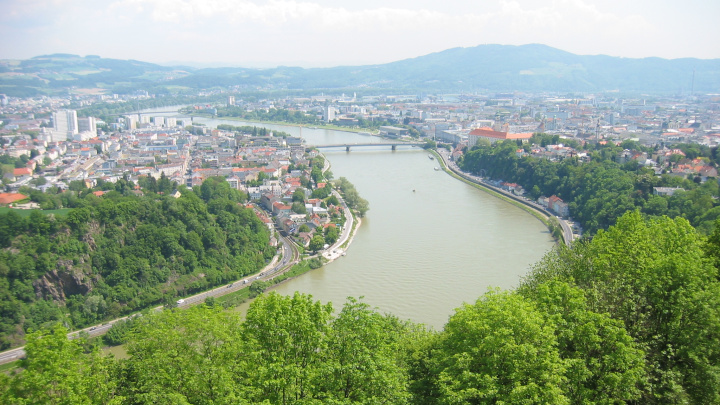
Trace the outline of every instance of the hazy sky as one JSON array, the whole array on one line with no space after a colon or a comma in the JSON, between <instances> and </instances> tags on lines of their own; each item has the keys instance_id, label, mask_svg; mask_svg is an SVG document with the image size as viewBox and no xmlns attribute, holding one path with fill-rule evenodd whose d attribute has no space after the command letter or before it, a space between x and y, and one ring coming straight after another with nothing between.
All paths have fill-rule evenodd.
<instances>
[{"instance_id":1,"label":"hazy sky","mask_svg":"<svg viewBox=\"0 0 720 405\"><path fill-rule=\"evenodd\" d=\"M384 63L423 55L455 47L469 47L487 43L514 45L540 43L578 54L604 54L613 56L678 58L683 57L720 58L720 0L710 0L338 0L0 0L0 59L23 59L50 53L92 54L110 58L133 59L157 63L184 62L230 66L266 67L279 65L311 67Z\"/></svg>"}]
</instances>

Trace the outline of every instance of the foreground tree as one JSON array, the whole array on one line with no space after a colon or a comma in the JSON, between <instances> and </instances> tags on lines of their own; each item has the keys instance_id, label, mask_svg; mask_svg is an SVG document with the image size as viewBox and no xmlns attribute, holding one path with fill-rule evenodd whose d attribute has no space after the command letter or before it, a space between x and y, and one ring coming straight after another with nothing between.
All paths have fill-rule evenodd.
<instances>
[{"instance_id":1,"label":"foreground tree","mask_svg":"<svg viewBox=\"0 0 720 405\"><path fill-rule=\"evenodd\" d=\"M430 359L430 367L435 386L425 391L438 394L437 403L448 404L513 403L536 404L546 403L561 404L570 402L563 392L565 366L557 351L557 342L553 325L537 310L530 301L517 294L493 291L484 295L473 305L465 304L451 317L436 343Z\"/></svg>"},{"instance_id":2,"label":"foreground tree","mask_svg":"<svg viewBox=\"0 0 720 405\"><path fill-rule=\"evenodd\" d=\"M409 398L407 369L401 355L403 346L407 339L414 335L414 330L409 324L399 321L396 317L380 314L371 309L369 305L349 297L347 302L337 317L332 322L327 339L327 349L323 357L319 385L321 389L318 397L325 403L373 404L377 403L406 404Z\"/></svg>"},{"instance_id":3,"label":"foreground tree","mask_svg":"<svg viewBox=\"0 0 720 405\"><path fill-rule=\"evenodd\" d=\"M564 282L553 280L534 289L520 289L520 293L534 301L537 307L554 326L560 356L564 361L566 368L566 379L562 389L573 404L588 403L606 404L613 403L621 403L639 398L641 385L645 382L644 353L626 331L622 322L612 319L606 314L600 314L590 310L582 290Z\"/></svg>"},{"instance_id":4,"label":"foreground tree","mask_svg":"<svg viewBox=\"0 0 720 405\"><path fill-rule=\"evenodd\" d=\"M0 382L0 404L95 404L99 403L110 404L123 404L123 397L117 394L118 381L114 366L110 358L102 357L98 348L90 345L84 338L69 340L66 335L68 331L59 324L49 331L30 333L25 347L26 358L21 361L22 370L4 383Z\"/></svg>"},{"instance_id":5,"label":"foreground tree","mask_svg":"<svg viewBox=\"0 0 720 405\"><path fill-rule=\"evenodd\" d=\"M262 296L252 303L246 317L244 338L249 344L257 359L255 366L257 373L257 384L262 385L262 392L255 397L256 402L267 400L275 404L287 404L305 400L317 392L317 382L325 377L319 373L320 369L319 359L326 347L325 337L332 312L332 304L323 305L318 301L313 301L311 296L296 293L291 297L282 296L276 293Z\"/></svg>"},{"instance_id":6,"label":"foreground tree","mask_svg":"<svg viewBox=\"0 0 720 405\"><path fill-rule=\"evenodd\" d=\"M258 360L247 348L241 335L241 319L234 313L223 312L220 307L211 307L200 305L186 310L174 309L146 317L135 328L127 348L130 357L121 363L123 368L122 393L136 404L176 403L201 404L233 404L256 393L250 381L254 381L251 364Z\"/></svg>"},{"instance_id":7,"label":"foreground tree","mask_svg":"<svg viewBox=\"0 0 720 405\"><path fill-rule=\"evenodd\" d=\"M621 217L616 225L598 233L591 241L577 244L571 249L562 248L546 257L535 269L524 283L525 288L534 288L547 281L557 278L574 284L584 290L589 308L598 313L609 313L611 317L622 321L626 330L646 353L645 360L649 382L643 387L642 403L692 403L703 404L720 402L720 285L717 279L717 271L703 251L704 239L682 218L671 219L666 217L645 219L637 212L629 212Z\"/></svg>"}]
</instances>

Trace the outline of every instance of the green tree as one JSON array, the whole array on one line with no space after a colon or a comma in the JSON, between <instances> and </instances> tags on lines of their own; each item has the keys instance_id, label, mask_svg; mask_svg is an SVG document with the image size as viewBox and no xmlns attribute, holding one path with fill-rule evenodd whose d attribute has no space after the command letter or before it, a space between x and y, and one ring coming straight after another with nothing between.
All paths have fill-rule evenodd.
<instances>
[{"instance_id":1,"label":"green tree","mask_svg":"<svg viewBox=\"0 0 720 405\"><path fill-rule=\"evenodd\" d=\"M325 231L325 243L332 245L334 243L338 240L339 235L339 231L337 227L333 226L328 226Z\"/></svg>"},{"instance_id":2,"label":"green tree","mask_svg":"<svg viewBox=\"0 0 720 405\"><path fill-rule=\"evenodd\" d=\"M324 179L322 171L322 168L321 168L314 166L311 171L311 177L316 184L322 182Z\"/></svg>"},{"instance_id":3,"label":"green tree","mask_svg":"<svg viewBox=\"0 0 720 405\"><path fill-rule=\"evenodd\" d=\"M21 362L22 371L10 378L5 392L0 392L0 402L7 404L76 404L121 403L123 398L116 394L117 381L114 377L113 368L108 358L103 358L97 348L89 345L84 338L69 340L66 335L68 330L58 324L50 331L33 332L29 335L25 346L26 356Z\"/></svg>"},{"instance_id":4,"label":"green tree","mask_svg":"<svg viewBox=\"0 0 720 405\"><path fill-rule=\"evenodd\" d=\"M310 241L308 246L308 250L316 252L322 249L325 243L325 238L324 240L323 236L318 234L318 235L313 236L313 237Z\"/></svg>"},{"instance_id":5,"label":"green tree","mask_svg":"<svg viewBox=\"0 0 720 405\"><path fill-rule=\"evenodd\" d=\"M302 188L298 187L293 193L292 197L292 201L295 202L299 202L303 203L305 200L305 190Z\"/></svg>"},{"instance_id":6,"label":"green tree","mask_svg":"<svg viewBox=\"0 0 720 405\"><path fill-rule=\"evenodd\" d=\"M520 293L535 302L539 310L554 324L559 353L566 366L564 392L572 403L617 403L638 399L641 392L640 388L645 382L644 353L626 331L622 322L612 319L609 315L592 312L588 307L583 291L564 282L553 280L534 289L520 289Z\"/></svg>"},{"instance_id":7,"label":"green tree","mask_svg":"<svg viewBox=\"0 0 720 405\"><path fill-rule=\"evenodd\" d=\"M45 177L44 176L40 176L40 177L34 179L30 181L33 184L37 186L41 186L47 184L47 181Z\"/></svg>"},{"instance_id":8,"label":"green tree","mask_svg":"<svg viewBox=\"0 0 720 405\"><path fill-rule=\"evenodd\" d=\"M642 403L717 403L720 399L720 380L715 376L720 375L720 341L718 333L720 329L720 290L717 278L717 270L703 253L703 238L682 218L671 219L667 217L645 219L637 212L629 212L620 218L615 226L600 232L590 241L576 244L572 249L560 249L549 255L539 263L525 282L526 287L530 288L555 278L574 283L585 291L589 308L598 313L609 313L612 318L622 321L626 330L646 353L645 360L649 383L643 387Z\"/></svg>"},{"instance_id":9,"label":"green tree","mask_svg":"<svg viewBox=\"0 0 720 405\"><path fill-rule=\"evenodd\" d=\"M356 210L359 217L364 217L366 213L369 209L369 202L366 200L360 197L357 201L355 207Z\"/></svg>"},{"instance_id":10,"label":"green tree","mask_svg":"<svg viewBox=\"0 0 720 405\"><path fill-rule=\"evenodd\" d=\"M437 342L432 356L433 362L432 371L439 403L453 404L478 403L509 403L542 404L547 403L560 404L569 402L563 391L566 367L558 352L554 327L530 301L514 293L493 291L485 294L473 305L465 304L452 315Z\"/></svg>"},{"instance_id":11,"label":"green tree","mask_svg":"<svg viewBox=\"0 0 720 405\"><path fill-rule=\"evenodd\" d=\"M327 198L326 203L329 205L339 205L339 201L335 195L331 195Z\"/></svg>"},{"instance_id":12,"label":"green tree","mask_svg":"<svg viewBox=\"0 0 720 405\"><path fill-rule=\"evenodd\" d=\"M325 337L332 314L332 305L312 300L312 296L296 293L291 298L274 293L260 297L252 303L248 311L244 327L245 341L249 342L255 355L260 361L256 364L257 376L265 388L256 402L267 400L271 403L285 404L301 402L316 392L318 382L327 376L319 374L319 360L326 348Z\"/></svg>"},{"instance_id":13,"label":"green tree","mask_svg":"<svg viewBox=\"0 0 720 405\"><path fill-rule=\"evenodd\" d=\"M247 378L254 377L248 365L258 360L248 348L242 336L241 321L236 314L222 311L222 307L211 307L200 305L183 310L172 309L144 317L132 331L132 337L127 347L129 358L123 362L123 395L140 404L174 403L231 404L255 394L254 384L250 384Z\"/></svg>"},{"instance_id":14,"label":"green tree","mask_svg":"<svg viewBox=\"0 0 720 405\"><path fill-rule=\"evenodd\" d=\"M292 207L291 205L291 210L297 214L307 214L307 210L304 203L302 202L293 202Z\"/></svg>"},{"instance_id":15,"label":"green tree","mask_svg":"<svg viewBox=\"0 0 720 405\"><path fill-rule=\"evenodd\" d=\"M320 398L327 403L384 403L401 404L406 403L409 397L407 369L401 355L406 340L410 335L411 327L392 316L379 314L371 309L367 304L349 297L342 310L331 324L327 339L327 348L323 354L318 383Z\"/></svg>"}]
</instances>

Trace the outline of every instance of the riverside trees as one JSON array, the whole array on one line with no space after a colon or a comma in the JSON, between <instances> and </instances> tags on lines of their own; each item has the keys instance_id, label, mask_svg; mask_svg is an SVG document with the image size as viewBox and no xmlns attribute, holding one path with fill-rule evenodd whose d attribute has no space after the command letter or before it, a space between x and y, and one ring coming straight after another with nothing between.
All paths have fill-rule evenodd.
<instances>
[{"instance_id":1,"label":"riverside trees","mask_svg":"<svg viewBox=\"0 0 720 405\"><path fill-rule=\"evenodd\" d=\"M349 208L354 209L360 217L363 217L369 209L369 205L368 201L362 198L357 191L352 183L350 183L345 177L341 177L333 183L339 189L342 194L345 201Z\"/></svg>"},{"instance_id":2,"label":"riverside trees","mask_svg":"<svg viewBox=\"0 0 720 405\"><path fill-rule=\"evenodd\" d=\"M702 232L708 234L712 231L713 223L720 213L717 200L720 195L720 187L715 180L699 184L687 179L665 174L657 177L651 169L639 166L634 161L620 165L617 161L622 148L612 145L602 147L592 152L591 162L581 162L575 157L569 157L557 162L530 156L517 156L518 145L513 141L506 141L475 148L467 153L459 165L464 170L490 177L520 184L533 197L556 195L568 203L571 216L581 224L586 233L592 234L611 225L626 212L637 209L646 214L658 216L683 217L689 220L691 224ZM653 187L677 187L684 188L670 196L653 195Z\"/></svg>"}]
</instances>

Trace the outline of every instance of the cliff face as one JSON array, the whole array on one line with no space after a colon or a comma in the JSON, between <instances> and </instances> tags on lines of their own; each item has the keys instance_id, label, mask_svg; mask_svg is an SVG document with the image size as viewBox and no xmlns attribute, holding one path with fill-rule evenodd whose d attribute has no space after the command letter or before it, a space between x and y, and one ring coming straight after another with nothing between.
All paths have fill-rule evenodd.
<instances>
[{"instance_id":1,"label":"cliff face","mask_svg":"<svg viewBox=\"0 0 720 405\"><path fill-rule=\"evenodd\" d=\"M80 294L85 295L92 290L93 284L80 269L73 266L73 260L60 260L56 269L47 272L33 283L35 294L38 299L51 299L59 303L64 303L67 296L71 295Z\"/></svg>"},{"instance_id":2,"label":"cliff face","mask_svg":"<svg viewBox=\"0 0 720 405\"><path fill-rule=\"evenodd\" d=\"M67 297L73 295L87 295L93 288L94 284L97 280L90 276L92 272L88 255L82 254L73 260L67 259L58 260L55 267L33 282L34 291L37 299L51 299L61 305L65 303ZM103 229L97 221L90 221L87 225L87 231L82 238L82 242L86 244L90 252L97 250L95 238L102 233ZM61 237L69 237L70 233L68 229Z\"/></svg>"}]
</instances>

